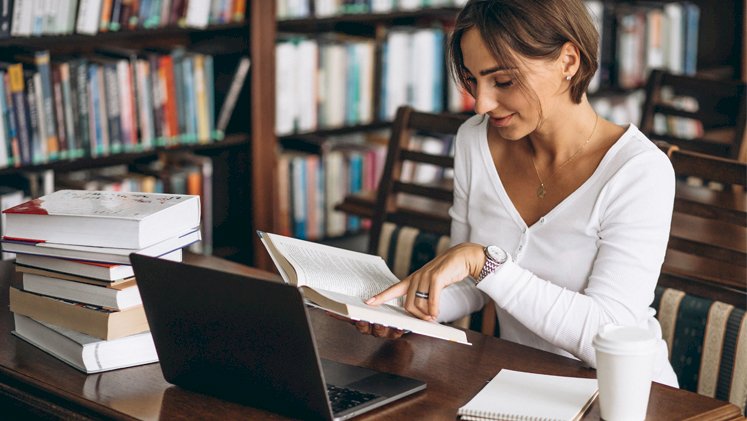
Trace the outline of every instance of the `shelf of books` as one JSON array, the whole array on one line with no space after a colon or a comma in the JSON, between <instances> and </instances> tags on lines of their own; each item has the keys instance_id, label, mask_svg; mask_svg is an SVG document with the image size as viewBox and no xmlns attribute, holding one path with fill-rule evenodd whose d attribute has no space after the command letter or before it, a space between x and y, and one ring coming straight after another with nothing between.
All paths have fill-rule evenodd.
<instances>
[{"instance_id":1,"label":"shelf of books","mask_svg":"<svg viewBox=\"0 0 747 421\"><path fill-rule=\"evenodd\" d=\"M250 29L246 18L247 0L187 2L183 0L130 2L103 0L61 0L34 7L34 1L10 0L0 13L0 185L21 190L25 196L36 197L63 188L193 194L202 196L204 240L194 251L223 254L241 250L245 257L251 247L251 230L247 226L245 236L218 230L218 247L213 247L213 208L220 209L216 223L244 220L243 206L252 200L252 191L233 185L250 183L251 177L246 167L232 168L236 162L247 162L252 145L252 128L248 120L233 116L250 113L249 56ZM213 188L213 172L223 177L217 184L230 186L230 190ZM244 195L238 204L232 204L234 191Z\"/></svg>"},{"instance_id":2,"label":"shelf of books","mask_svg":"<svg viewBox=\"0 0 747 421\"><path fill-rule=\"evenodd\" d=\"M383 167L389 126L398 106L408 104L425 111L442 112L446 110L449 85L444 58L446 33L458 10L459 1L422 2L416 1L358 3L313 1L313 10L295 7L280 1L278 5L278 38L276 48L276 131L282 151L278 160L278 233L315 240L336 238L366 229L370 221L335 211L334 206L348 194L376 189Z\"/></svg>"}]
</instances>

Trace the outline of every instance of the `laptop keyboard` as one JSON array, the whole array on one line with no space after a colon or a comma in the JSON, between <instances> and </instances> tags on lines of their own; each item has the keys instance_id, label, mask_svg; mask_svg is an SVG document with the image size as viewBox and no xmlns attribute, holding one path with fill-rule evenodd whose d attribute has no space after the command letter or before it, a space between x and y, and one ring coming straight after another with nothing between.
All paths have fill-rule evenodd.
<instances>
[{"instance_id":1,"label":"laptop keyboard","mask_svg":"<svg viewBox=\"0 0 747 421\"><path fill-rule=\"evenodd\" d=\"M355 390L331 385L327 385L327 391L333 412L336 414L361 404L375 399L379 397L379 395L362 392Z\"/></svg>"}]
</instances>

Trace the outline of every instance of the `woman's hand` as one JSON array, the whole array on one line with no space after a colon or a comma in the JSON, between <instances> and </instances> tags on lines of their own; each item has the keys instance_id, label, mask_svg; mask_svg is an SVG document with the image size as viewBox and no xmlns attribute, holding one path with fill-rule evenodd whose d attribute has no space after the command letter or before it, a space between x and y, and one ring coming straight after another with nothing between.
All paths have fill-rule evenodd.
<instances>
[{"instance_id":1,"label":"woman's hand","mask_svg":"<svg viewBox=\"0 0 747 421\"><path fill-rule=\"evenodd\" d=\"M460 281L468 276L477 277L483 266L486 258L481 245L472 243L463 243L449 249L403 280L366 301L370 305L378 305L407 294L404 308L415 316L425 320L435 321L439 311L439 297L442 290L452 284Z\"/></svg>"}]
</instances>

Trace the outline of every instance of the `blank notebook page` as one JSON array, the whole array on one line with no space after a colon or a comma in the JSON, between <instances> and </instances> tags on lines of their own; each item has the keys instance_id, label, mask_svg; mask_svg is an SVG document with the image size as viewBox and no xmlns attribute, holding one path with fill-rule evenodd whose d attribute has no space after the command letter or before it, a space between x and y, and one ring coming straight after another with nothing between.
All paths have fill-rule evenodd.
<instances>
[{"instance_id":1,"label":"blank notebook page","mask_svg":"<svg viewBox=\"0 0 747 421\"><path fill-rule=\"evenodd\" d=\"M484 420L501 419L524 420L573 420L581 418L597 394L598 388L597 380L593 379L559 376L522 372L503 369L471 400L457 411L464 420Z\"/></svg>"}]
</instances>

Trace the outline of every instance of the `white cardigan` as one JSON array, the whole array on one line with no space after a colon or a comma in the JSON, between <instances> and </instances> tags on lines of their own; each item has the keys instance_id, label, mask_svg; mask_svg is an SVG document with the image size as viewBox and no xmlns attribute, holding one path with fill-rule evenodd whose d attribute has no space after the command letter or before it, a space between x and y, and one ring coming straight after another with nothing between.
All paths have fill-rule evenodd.
<instances>
[{"instance_id":1,"label":"white cardigan","mask_svg":"<svg viewBox=\"0 0 747 421\"><path fill-rule=\"evenodd\" d=\"M484 301L479 288L496 302L501 338L558 354L577 358L595 368L595 358L592 340L600 327L608 323L639 326L649 329L656 337L661 338L661 329L651 306L668 239L673 205L675 181L672 167L667 157L632 124L612 147L589 179L536 223L528 227L520 216L507 194L491 157L487 141L487 119L475 115L462 125L457 135L455 149L455 193L450 215L452 219L452 245L468 241L484 245L495 244L507 251L513 259L482 281L477 289L465 280L443 291L440 319L452 321L481 307ZM677 387L678 382L668 359L667 344L660 339L656 357L654 381Z\"/></svg>"}]
</instances>

